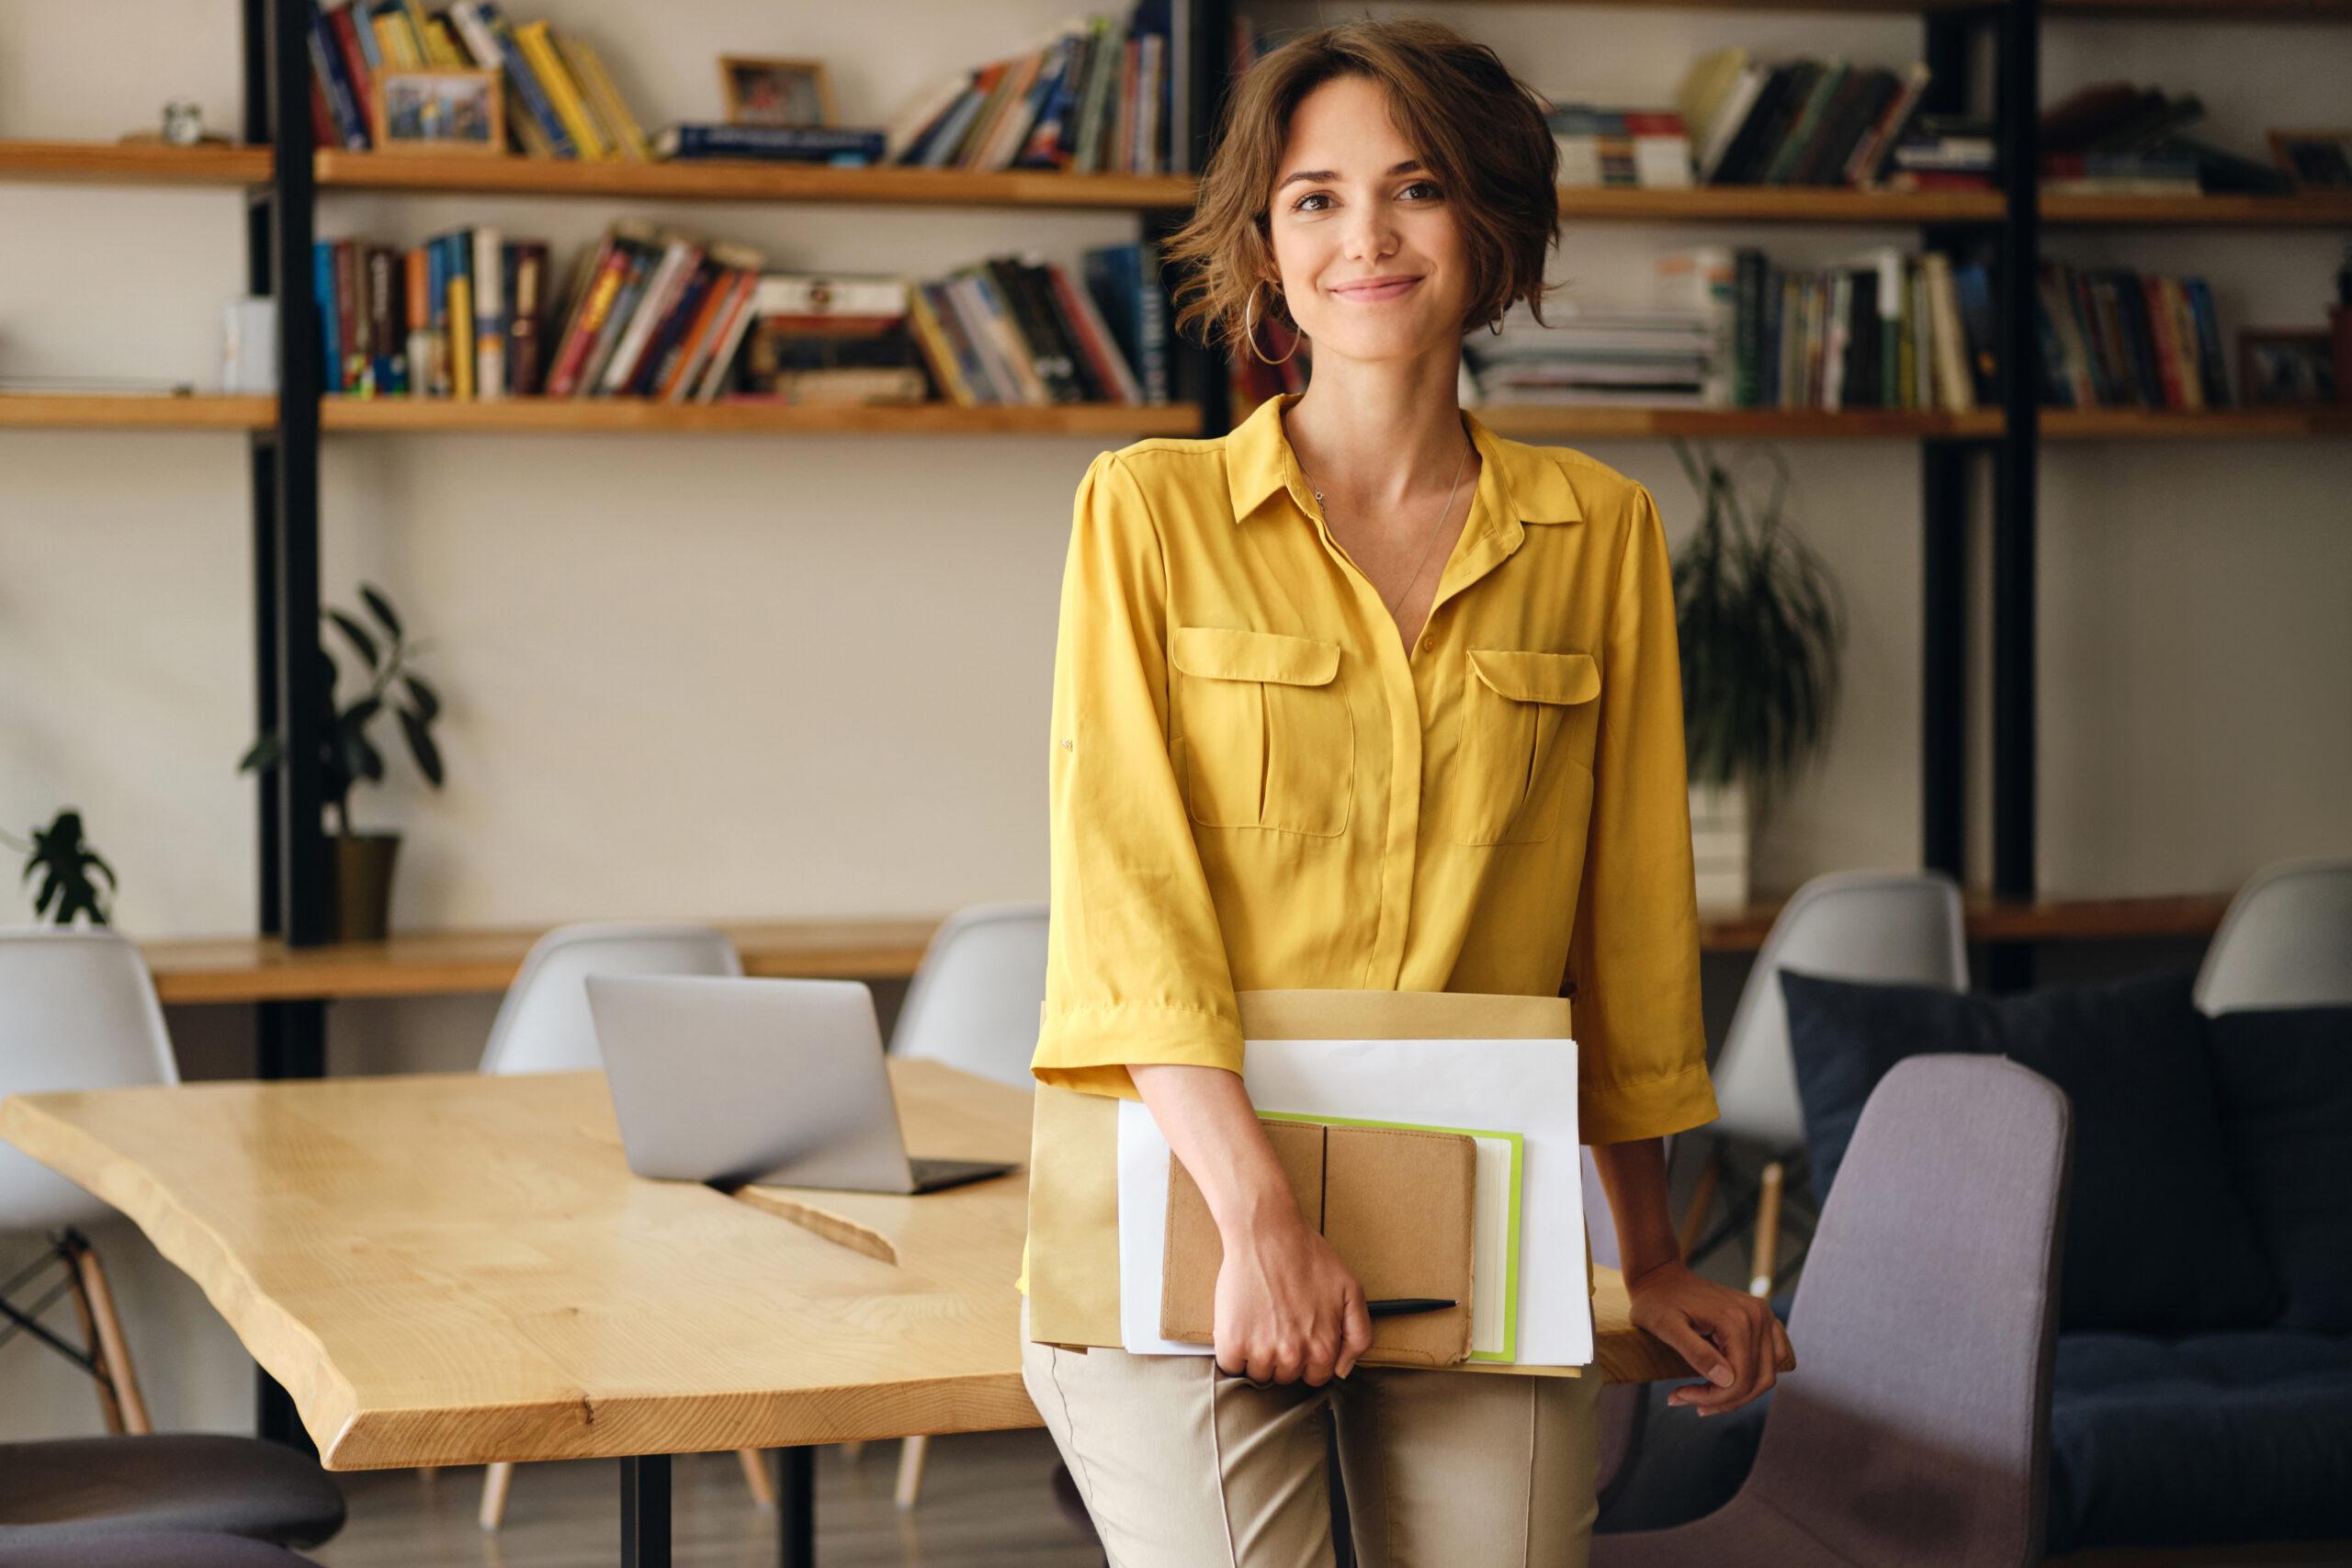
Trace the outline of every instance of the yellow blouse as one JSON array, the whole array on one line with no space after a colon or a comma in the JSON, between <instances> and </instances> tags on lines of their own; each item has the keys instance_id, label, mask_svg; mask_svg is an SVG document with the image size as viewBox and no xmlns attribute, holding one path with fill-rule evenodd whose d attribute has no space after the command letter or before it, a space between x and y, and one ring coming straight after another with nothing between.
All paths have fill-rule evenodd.
<instances>
[{"instance_id":1,"label":"yellow blouse","mask_svg":"<svg viewBox=\"0 0 2352 1568\"><path fill-rule=\"evenodd\" d=\"M1716 1115L1704 1055L1676 624L1664 527L1647 488L1582 453L1508 441L1464 412L1483 461L1470 513L1443 570L1426 628L1409 652L1377 592L1330 534L1283 432L1281 394L1221 439L1148 439L1096 457L1078 487L1061 594L1051 706L1049 956L1034 1076L1079 1091L1136 1099L1127 1062L1242 1066L1236 987L1361 987L1572 996L1584 1140L1606 1144L1680 1132Z\"/></svg>"}]
</instances>

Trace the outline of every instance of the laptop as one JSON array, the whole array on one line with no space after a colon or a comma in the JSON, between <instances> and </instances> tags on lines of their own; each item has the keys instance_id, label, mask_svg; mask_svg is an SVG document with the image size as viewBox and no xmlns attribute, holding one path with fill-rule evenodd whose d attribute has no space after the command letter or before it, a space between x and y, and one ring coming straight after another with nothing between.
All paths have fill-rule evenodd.
<instances>
[{"instance_id":1,"label":"laptop","mask_svg":"<svg viewBox=\"0 0 2352 1568\"><path fill-rule=\"evenodd\" d=\"M1007 1173L1012 1163L908 1156L869 987L857 980L594 975L586 978L587 996L629 1168L642 1177L705 1182L727 1191L752 1183L898 1193L927 1192Z\"/></svg>"}]
</instances>

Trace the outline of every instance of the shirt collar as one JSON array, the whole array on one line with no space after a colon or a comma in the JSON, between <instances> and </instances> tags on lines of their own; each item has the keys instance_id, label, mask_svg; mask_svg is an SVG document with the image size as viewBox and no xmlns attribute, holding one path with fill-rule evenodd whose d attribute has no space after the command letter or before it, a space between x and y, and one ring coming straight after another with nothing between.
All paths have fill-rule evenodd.
<instances>
[{"instance_id":1,"label":"shirt collar","mask_svg":"<svg viewBox=\"0 0 2352 1568\"><path fill-rule=\"evenodd\" d=\"M1286 391L1269 398L1224 437L1228 488L1236 525L1249 520L1276 493L1289 491L1303 513L1308 511L1309 489L1284 434L1281 414L1303 394ZM1496 484L1501 516L1530 524L1574 523L1584 520L1581 506L1558 463L1542 449L1496 435L1466 409L1464 416L1483 460L1484 473Z\"/></svg>"}]
</instances>

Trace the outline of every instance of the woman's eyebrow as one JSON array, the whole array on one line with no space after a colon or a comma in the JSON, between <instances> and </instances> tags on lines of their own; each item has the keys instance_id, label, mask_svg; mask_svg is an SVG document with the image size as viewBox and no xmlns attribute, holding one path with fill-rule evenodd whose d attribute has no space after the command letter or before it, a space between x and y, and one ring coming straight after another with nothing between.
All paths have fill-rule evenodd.
<instances>
[{"instance_id":1,"label":"woman's eyebrow","mask_svg":"<svg viewBox=\"0 0 2352 1568\"><path fill-rule=\"evenodd\" d=\"M1277 191L1292 184L1303 181L1317 182L1334 180L1339 176L1334 170L1295 171L1278 183ZM1388 169L1383 178L1408 172L1420 171L1423 166L1418 160L1408 159Z\"/></svg>"}]
</instances>

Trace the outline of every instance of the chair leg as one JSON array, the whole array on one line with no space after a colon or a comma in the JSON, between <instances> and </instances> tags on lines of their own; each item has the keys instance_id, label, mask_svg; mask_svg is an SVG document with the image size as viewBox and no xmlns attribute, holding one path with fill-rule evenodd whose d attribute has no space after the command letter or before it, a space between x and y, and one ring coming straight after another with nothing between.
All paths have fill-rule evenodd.
<instances>
[{"instance_id":1,"label":"chair leg","mask_svg":"<svg viewBox=\"0 0 2352 1568\"><path fill-rule=\"evenodd\" d=\"M478 1519L480 1529L485 1532L496 1532L501 1529L514 1466L511 1461L491 1462L486 1468Z\"/></svg>"},{"instance_id":2,"label":"chair leg","mask_svg":"<svg viewBox=\"0 0 2352 1568\"><path fill-rule=\"evenodd\" d=\"M735 1450L755 1505L763 1511L774 1512L777 1505L771 1468L764 1450L749 1448Z\"/></svg>"},{"instance_id":3,"label":"chair leg","mask_svg":"<svg viewBox=\"0 0 2352 1568\"><path fill-rule=\"evenodd\" d=\"M96 1327L97 1347L102 1354L105 1379L120 1411L121 1430L132 1435L148 1435L153 1430L139 1386L103 1266L85 1239L76 1238L71 1259L79 1283L79 1295L86 1298L85 1313Z\"/></svg>"},{"instance_id":4,"label":"chair leg","mask_svg":"<svg viewBox=\"0 0 2352 1568\"><path fill-rule=\"evenodd\" d=\"M61 1247L60 1253L79 1323L84 1348L91 1361L92 1380L107 1432L111 1435L123 1435L124 1429L122 1412L105 1359L105 1353L99 1340L90 1301L70 1250Z\"/></svg>"},{"instance_id":5,"label":"chair leg","mask_svg":"<svg viewBox=\"0 0 2352 1568\"><path fill-rule=\"evenodd\" d=\"M1706 1158L1697 1177L1691 1200L1681 1224L1678 1239L1679 1252L1685 1260L1689 1261L1716 1193L1720 1180L1722 1154L1720 1144L1710 1143Z\"/></svg>"},{"instance_id":6,"label":"chair leg","mask_svg":"<svg viewBox=\"0 0 2352 1568\"><path fill-rule=\"evenodd\" d=\"M1775 1159L1765 1166L1760 1177L1749 1294L1765 1299L1771 1294L1776 1269L1785 1172L1782 1163Z\"/></svg>"},{"instance_id":7,"label":"chair leg","mask_svg":"<svg viewBox=\"0 0 2352 1568\"><path fill-rule=\"evenodd\" d=\"M929 1439L926 1436L915 1435L903 1439L899 1467L894 1499L899 1509L910 1509L914 1506L919 1494Z\"/></svg>"},{"instance_id":8,"label":"chair leg","mask_svg":"<svg viewBox=\"0 0 2352 1568\"><path fill-rule=\"evenodd\" d=\"M862 1459L864 1450L866 1445L865 1440L846 1440L840 1445L844 1461L850 1463L856 1463Z\"/></svg>"}]
</instances>

